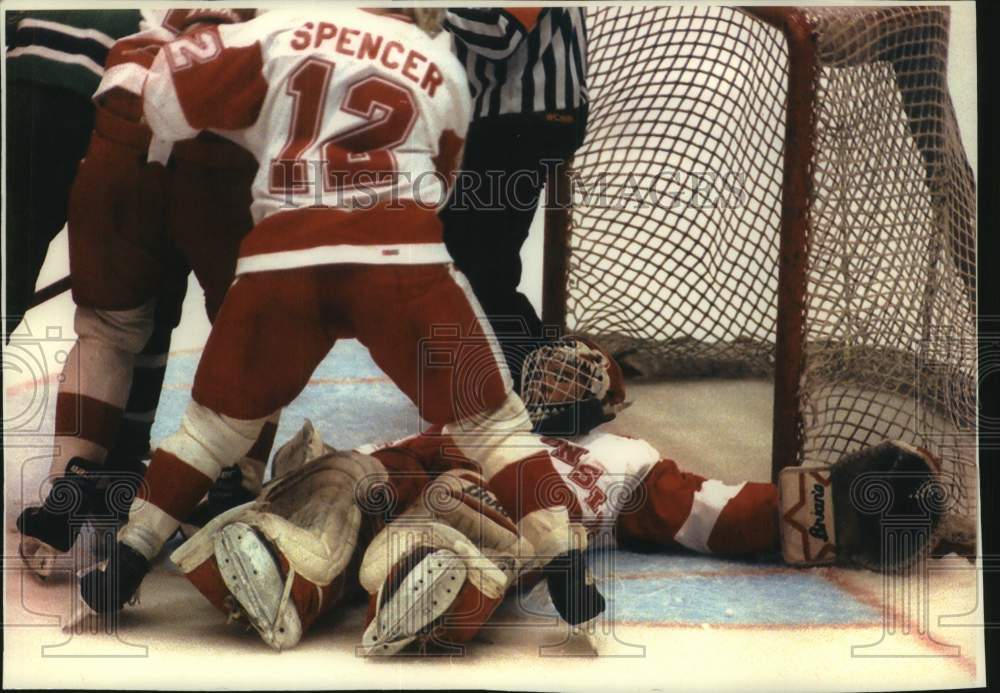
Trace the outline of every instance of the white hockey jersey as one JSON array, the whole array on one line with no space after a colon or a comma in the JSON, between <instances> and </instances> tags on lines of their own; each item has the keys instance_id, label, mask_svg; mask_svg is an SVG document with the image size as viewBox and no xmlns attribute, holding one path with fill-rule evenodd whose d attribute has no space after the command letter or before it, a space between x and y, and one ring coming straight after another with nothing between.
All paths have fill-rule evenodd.
<instances>
[{"instance_id":1,"label":"white hockey jersey","mask_svg":"<svg viewBox=\"0 0 1000 693\"><path fill-rule=\"evenodd\" d=\"M208 28L167 43L153 62L143 90L145 116L156 136L171 141L187 139L206 128L232 139L254 154L260 165L254 184L252 212L256 223L290 212L297 213L294 224L277 225L266 240L261 233L247 241L237 273L338 262L448 262L435 212L444 203L467 130L471 105L465 73L445 41L432 39L405 17L368 10L314 8L270 11L247 23ZM377 209L403 212L375 223L355 219L331 224L329 215L317 218L316 210L363 211Z\"/></svg>"},{"instance_id":2,"label":"white hockey jersey","mask_svg":"<svg viewBox=\"0 0 1000 693\"><path fill-rule=\"evenodd\" d=\"M571 441L566 439L542 437L542 443L548 446L552 463L574 495L580 520L585 527L592 529L613 524L624 507L631 501L632 493L650 470L661 458L660 453L646 441L599 431L594 431Z\"/></svg>"},{"instance_id":3,"label":"white hockey jersey","mask_svg":"<svg viewBox=\"0 0 1000 693\"><path fill-rule=\"evenodd\" d=\"M544 437L540 440L546 447L551 464L558 475L559 482L556 487L544 483L540 484L570 507L571 516L590 530L612 525L631 498L631 493L661 458L660 453L646 441L598 431L571 440ZM474 466L447 437L424 434L389 443L361 446L356 450L369 455L388 448L404 448L421 460L426 467L440 469L463 464Z\"/></svg>"}]
</instances>

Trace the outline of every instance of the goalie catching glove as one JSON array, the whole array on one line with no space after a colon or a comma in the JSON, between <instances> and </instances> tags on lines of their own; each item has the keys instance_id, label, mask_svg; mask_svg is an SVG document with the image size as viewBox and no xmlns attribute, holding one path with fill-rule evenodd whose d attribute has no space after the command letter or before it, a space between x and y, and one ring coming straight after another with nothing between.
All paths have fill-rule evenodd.
<instances>
[{"instance_id":1,"label":"goalie catching glove","mask_svg":"<svg viewBox=\"0 0 1000 693\"><path fill-rule=\"evenodd\" d=\"M938 461L925 450L897 441L891 441L847 455L830 467L793 467L782 470L779 479L782 554L788 563L798 565L851 564L882 571L909 565L927 551L941 520L945 490L938 480Z\"/></svg>"},{"instance_id":2,"label":"goalie catching glove","mask_svg":"<svg viewBox=\"0 0 1000 693\"><path fill-rule=\"evenodd\" d=\"M532 555L533 549L522 537L479 475L469 470L449 470L428 485L417 502L379 533L367 549L360 571L360 582L369 594L369 622L362 639L363 652L370 655L392 655L410 646L425 648L432 644L447 646L471 641L503 599L506 591L521 570L523 557Z\"/></svg>"}]
</instances>

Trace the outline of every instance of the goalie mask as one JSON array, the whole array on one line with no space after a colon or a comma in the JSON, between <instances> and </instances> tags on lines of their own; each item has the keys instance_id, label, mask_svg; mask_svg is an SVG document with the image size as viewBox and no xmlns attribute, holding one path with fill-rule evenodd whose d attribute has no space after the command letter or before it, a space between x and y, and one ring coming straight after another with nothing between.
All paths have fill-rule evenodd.
<instances>
[{"instance_id":1,"label":"goalie mask","mask_svg":"<svg viewBox=\"0 0 1000 693\"><path fill-rule=\"evenodd\" d=\"M626 407L624 381L621 369L612 356L589 339L574 336L536 349L526 357L522 370L520 393L530 417L538 432L567 432L545 430L545 422L557 421L578 409L579 420L572 423L582 430L573 429L572 433L585 433L597 425L610 420Z\"/></svg>"}]
</instances>

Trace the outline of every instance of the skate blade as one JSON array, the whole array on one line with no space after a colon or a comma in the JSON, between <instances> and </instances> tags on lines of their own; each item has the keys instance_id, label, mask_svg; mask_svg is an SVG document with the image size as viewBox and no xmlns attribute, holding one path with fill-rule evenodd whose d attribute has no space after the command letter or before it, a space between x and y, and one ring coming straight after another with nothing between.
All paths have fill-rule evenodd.
<instances>
[{"instance_id":1,"label":"skate blade","mask_svg":"<svg viewBox=\"0 0 1000 693\"><path fill-rule=\"evenodd\" d=\"M225 585L239 604L253 626L268 645L280 651L295 645L301 637L302 627L297 611L290 598L282 612L278 613L285 586L277 564L266 545L253 528L244 523L233 523L222 528L215 536L215 557Z\"/></svg>"},{"instance_id":2,"label":"skate blade","mask_svg":"<svg viewBox=\"0 0 1000 693\"><path fill-rule=\"evenodd\" d=\"M107 624L110 617L117 617L117 614L109 615L100 613L92 609L80 595L78 588L73 600L72 612L66 615L65 624L62 628L62 633L99 633L107 630ZM90 566L80 568L76 573L76 578L81 579L93 570L105 570L108 562L106 558L95 562Z\"/></svg>"},{"instance_id":3,"label":"skate blade","mask_svg":"<svg viewBox=\"0 0 1000 693\"><path fill-rule=\"evenodd\" d=\"M69 615L66 620L66 624L61 628L62 632L67 634L89 632L97 632L102 630L102 625L108 618L92 610L81 598L79 601L79 610L74 614Z\"/></svg>"},{"instance_id":4,"label":"skate blade","mask_svg":"<svg viewBox=\"0 0 1000 693\"><path fill-rule=\"evenodd\" d=\"M446 549L440 549L423 558L403 579L391 597L384 599L383 591L388 583L383 583L376 598L381 605L363 635L360 651L363 656L390 656L400 652L421 637L426 627L441 618L454 602L467 577L467 568L455 553Z\"/></svg>"},{"instance_id":5,"label":"skate blade","mask_svg":"<svg viewBox=\"0 0 1000 693\"><path fill-rule=\"evenodd\" d=\"M22 536L18 549L18 553L26 567L37 577L44 580L50 577L60 563L66 563L67 554L36 538L28 536Z\"/></svg>"}]
</instances>

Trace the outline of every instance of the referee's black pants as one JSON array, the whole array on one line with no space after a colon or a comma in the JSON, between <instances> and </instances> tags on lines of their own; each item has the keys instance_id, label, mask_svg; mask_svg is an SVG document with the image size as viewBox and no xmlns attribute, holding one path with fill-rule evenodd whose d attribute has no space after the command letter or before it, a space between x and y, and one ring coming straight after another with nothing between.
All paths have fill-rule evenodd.
<instances>
[{"instance_id":1,"label":"referee's black pants","mask_svg":"<svg viewBox=\"0 0 1000 693\"><path fill-rule=\"evenodd\" d=\"M517 290L522 274L521 248L527 237L545 183L547 171L565 163L582 143L586 124L586 111L570 111L561 113L512 114L477 120L471 124L465 146L463 168L447 207L442 213L445 243L456 265L467 277L500 342L516 388L520 390L520 372L524 358L542 339L542 322L526 296Z\"/></svg>"},{"instance_id":2,"label":"referee's black pants","mask_svg":"<svg viewBox=\"0 0 1000 693\"><path fill-rule=\"evenodd\" d=\"M50 242L66 223L68 196L79 163L86 153L94 124L95 110L89 99L68 89L28 82L10 81L7 85L6 119L7 123L6 155L7 175L5 198L7 209L6 254L4 260L4 273L7 289L6 311L8 336L20 322L34 294L35 285Z\"/></svg>"}]
</instances>

